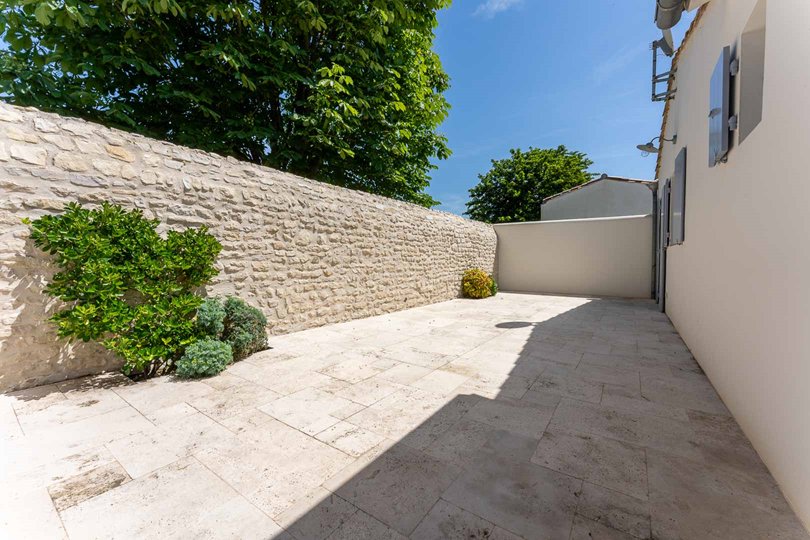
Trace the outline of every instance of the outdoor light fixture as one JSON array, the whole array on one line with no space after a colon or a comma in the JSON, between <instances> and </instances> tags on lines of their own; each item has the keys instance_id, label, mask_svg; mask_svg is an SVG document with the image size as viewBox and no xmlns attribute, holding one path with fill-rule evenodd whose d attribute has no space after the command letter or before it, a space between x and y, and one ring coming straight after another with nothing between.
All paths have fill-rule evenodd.
<instances>
[{"instance_id":1,"label":"outdoor light fixture","mask_svg":"<svg viewBox=\"0 0 810 540\"><path fill-rule=\"evenodd\" d=\"M663 141L675 143L677 139L677 135L674 135L672 139L666 139L659 136L655 137L647 143L636 146L641 151L644 156L651 154L656 154L660 151L658 147L653 143L657 139Z\"/></svg>"}]
</instances>

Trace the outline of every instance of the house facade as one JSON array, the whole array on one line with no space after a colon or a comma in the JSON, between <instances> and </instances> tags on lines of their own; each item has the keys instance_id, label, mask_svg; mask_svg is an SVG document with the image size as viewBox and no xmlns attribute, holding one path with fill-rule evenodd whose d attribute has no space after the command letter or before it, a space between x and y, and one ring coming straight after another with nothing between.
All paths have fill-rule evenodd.
<instances>
[{"instance_id":1,"label":"house facade","mask_svg":"<svg viewBox=\"0 0 810 540\"><path fill-rule=\"evenodd\" d=\"M685 5L699 10L674 60L663 121L657 168L660 203L658 298L664 309L805 524L810 523L810 289L808 282L810 255L807 238L810 227L810 183L807 179L807 156L810 149L810 69L810 3L806 0L713 0Z\"/></svg>"},{"instance_id":2,"label":"house facade","mask_svg":"<svg viewBox=\"0 0 810 540\"><path fill-rule=\"evenodd\" d=\"M656 182L603 175L594 180L544 199L542 204L541 221L626 216L652 214Z\"/></svg>"}]
</instances>

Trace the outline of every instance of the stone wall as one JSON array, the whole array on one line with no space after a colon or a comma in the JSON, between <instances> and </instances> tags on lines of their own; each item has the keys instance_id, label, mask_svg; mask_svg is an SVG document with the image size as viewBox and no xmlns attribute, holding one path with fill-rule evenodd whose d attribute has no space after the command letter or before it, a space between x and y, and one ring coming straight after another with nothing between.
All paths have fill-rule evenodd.
<instances>
[{"instance_id":1,"label":"stone wall","mask_svg":"<svg viewBox=\"0 0 810 540\"><path fill-rule=\"evenodd\" d=\"M0 104L0 355L0 391L26 387L118 367L116 359L94 344L71 344L57 338L47 318L58 305L44 296L41 287L53 270L46 256L34 247L20 218L59 212L69 200L91 205L106 201L142 209L147 216L159 218L168 227L207 225L224 246L218 262L220 273L208 292L212 294L236 294L262 309L270 320L269 331L276 334L399 310L458 297L462 270L476 266L493 271L496 241L492 227L454 215L301 178L294 175L40 111Z\"/></svg>"}]
</instances>

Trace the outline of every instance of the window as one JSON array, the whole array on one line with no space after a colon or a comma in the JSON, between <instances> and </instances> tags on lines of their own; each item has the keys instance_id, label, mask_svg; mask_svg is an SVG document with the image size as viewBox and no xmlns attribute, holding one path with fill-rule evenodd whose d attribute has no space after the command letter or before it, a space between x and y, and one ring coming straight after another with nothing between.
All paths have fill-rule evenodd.
<instances>
[{"instance_id":1,"label":"window","mask_svg":"<svg viewBox=\"0 0 810 540\"><path fill-rule=\"evenodd\" d=\"M687 152L685 147L681 149L675 161L674 172L671 180L669 212L670 210L669 220L670 224L669 231L669 241L668 245L675 245L682 244L684 240L685 224L685 195L686 173L686 162Z\"/></svg>"},{"instance_id":2,"label":"window","mask_svg":"<svg viewBox=\"0 0 810 540\"><path fill-rule=\"evenodd\" d=\"M766 10L767 0L759 0L747 22L741 38L740 73L739 141L742 142L757 126L762 121L765 54L766 20Z\"/></svg>"}]
</instances>

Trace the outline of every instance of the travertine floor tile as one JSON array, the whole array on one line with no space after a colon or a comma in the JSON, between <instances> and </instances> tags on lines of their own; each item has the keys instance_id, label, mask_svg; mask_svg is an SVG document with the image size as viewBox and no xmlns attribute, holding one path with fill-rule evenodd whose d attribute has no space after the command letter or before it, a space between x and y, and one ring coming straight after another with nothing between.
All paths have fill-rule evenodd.
<instances>
[{"instance_id":1,"label":"travertine floor tile","mask_svg":"<svg viewBox=\"0 0 810 540\"><path fill-rule=\"evenodd\" d=\"M396 445L385 452L369 464L360 473L334 489L337 494L403 535L409 535L434 505L443 491L447 489L461 470L454 466L402 445Z\"/></svg>"},{"instance_id":2,"label":"travertine floor tile","mask_svg":"<svg viewBox=\"0 0 810 540\"><path fill-rule=\"evenodd\" d=\"M542 437L532 459L533 463L642 499L647 499L647 482L645 452L643 448L637 447L615 440L607 439L593 435L579 434L570 435L547 430Z\"/></svg>"},{"instance_id":3,"label":"travertine floor tile","mask_svg":"<svg viewBox=\"0 0 810 540\"><path fill-rule=\"evenodd\" d=\"M192 538L215 533L221 538L264 538L282 532L279 526L243 498L219 478L192 458L186 458L144 477L128 483L67 509L61 513L62 520L71 539L98 538Z\"/></svg>"},{"instance_id":4,"label":"travertine floor tile","mask_svg":"<svg viewBox=\"0 0 810 540\"><path fill-rule=\"evenodd\" d=\"M519 540L519 537L508 532L479 517L440 499L410 537L413 540L433 540L437 539L460 540Z\"/></svg>"},{"instance_id":5,"label":"travertine floor tile","mask_svg":"<svg viewBox=\"0 0 810 540\"><path fill-rule=\"evenodd\" d=\"M481 462L479 466L466 470L441 497L446 500L478 516L528 539L566 538L570 531L578 495L582 482L566 475L528 463L517 463L494 458Z\"/></svg>"},{"instance_id":6,"label":"travertine floor tile","mask_svg":"<svg viewBox=\"0 0 810 540\"><path fill-rule=\"evenodd\" d=\"M116 374L84 378L0 396L0 538L232 538L363 539L443 538L702 539L808 538L764 465L667 319L649 302L506 293L483 301L457 300L271 338L271 349L231 365L221 376L191 382L168 377L135 383Z\"/></svg>"}]
</instances>

